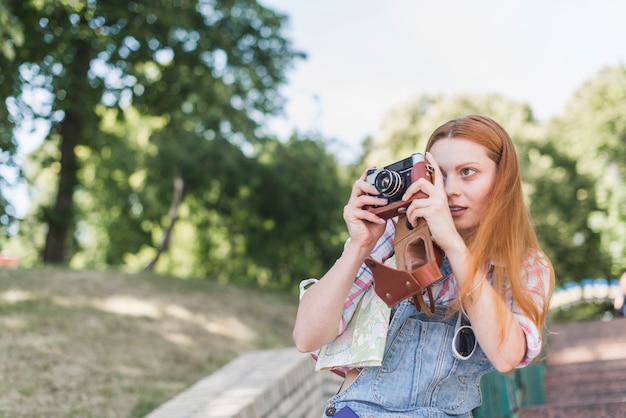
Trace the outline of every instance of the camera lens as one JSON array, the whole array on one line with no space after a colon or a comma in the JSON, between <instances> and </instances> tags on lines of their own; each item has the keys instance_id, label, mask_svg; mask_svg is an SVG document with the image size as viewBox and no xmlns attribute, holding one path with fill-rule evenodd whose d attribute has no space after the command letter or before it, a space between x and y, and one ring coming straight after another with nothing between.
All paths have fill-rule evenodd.
<instances>
[{"instance_id":1,"label":"camera lens","mask_svg":"<svg viewBox=\"0 0 626 418\"><path fill-rule=\"evenodd\" d=\"M385 169L379 172L374 181L374 184L376 188L381 194L384 197L391 199L398 197L397 195L401 193L403 188L403 182L401 177L399 173Z\"/></svg>"}]
</instances>

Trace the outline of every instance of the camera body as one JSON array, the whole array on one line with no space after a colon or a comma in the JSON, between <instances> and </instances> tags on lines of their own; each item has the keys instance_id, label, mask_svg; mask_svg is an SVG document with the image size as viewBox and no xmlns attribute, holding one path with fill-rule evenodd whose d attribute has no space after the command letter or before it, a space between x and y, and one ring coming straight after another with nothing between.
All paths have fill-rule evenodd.
<instances>
[{"instance_id":1,"label":"camera body","mask_svg":"<svg viewBox=\"0 0 626 418\"><path fill-rule=\"evenodd\" d=\"M411 156L391 164L379 169L370 169L367 173L366 181L376 187L381 196L388 200L387 205L381 206L371 206L366 209L376 214L383 219L388 219L405 213L406 209L415 198L421 198L427 196L421 191L405 202L401 200L409 185L421 178L427 178L433 183L432 167L426 163L424 155L420 153L413 153Z\"/></svg>"}]
</instances>

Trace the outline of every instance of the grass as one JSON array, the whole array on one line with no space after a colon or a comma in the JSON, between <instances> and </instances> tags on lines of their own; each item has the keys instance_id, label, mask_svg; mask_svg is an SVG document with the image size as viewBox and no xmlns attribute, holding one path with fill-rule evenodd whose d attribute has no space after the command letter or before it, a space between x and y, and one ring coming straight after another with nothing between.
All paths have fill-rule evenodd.
<instances>
[{"instance_id":1,"label":"grass","mask_svg":"<svg viewBox=\"0 0 626 418\"><path fill-rule=\"evenodd\" d=\"M246 351L291 346L291 332L298 298L294 295L228 285L206 280L183 280L147 274L132 275L114 272L77 271L44 268L28 270L0 268L0 417L143 417L161 404Z\"/></svg>"}]
</instances>

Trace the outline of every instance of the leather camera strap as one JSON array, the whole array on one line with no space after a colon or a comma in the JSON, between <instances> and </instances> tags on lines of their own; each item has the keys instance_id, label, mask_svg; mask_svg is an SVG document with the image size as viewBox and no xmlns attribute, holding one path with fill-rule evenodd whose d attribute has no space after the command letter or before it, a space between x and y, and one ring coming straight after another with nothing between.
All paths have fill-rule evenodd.
<instances>
[{"instance_id":1,"label":"leather camera strap","mask_svg":"<svg viewBox=\"0 0 626 418\"><path fill-rule=\"evenodd\" d=\"M393 268L368 257L365 262L372 272L374 276L374 282L375 290L378 295L387 305L391 307L412 296L415 307L419 311L424 310L427 314L432 315L435 311L434 300L430 286L442 277L438 266L435 261L430 261L420 267L414 271L410 272ZM422 293L425 289L430 303L430 308L425 303Z\"/></svg>"},{"instance_id":2,"label":"leather camera strap","mask_svg":"<svg viewBox=\"0 0 626 418\"><path fill-rule=\"evenodd\" d=\"M443 257L441 250L433 244L428 226L423 219L419 221L417 226L413 228L407 223L406 216L400 216L396 225L396 233L394 243L397 268L387 266L371 258L366 259L366 264L373 272L375 290L378 295L387 305L391 307L405 299L412 297L414 305L418 311L423 310L426 314L431 315L435 312L435 303L430 286L442 277L439 267ZM425 289L430 303L430 307L425 303L423 295Z\"/></svg>"},{"instance_id":3,"label":"leather camera strap","mask_svg":"<svg viewBox=\"0 0 626 418\"><path fill-rule=\"evenodd\" d=\"M413 295L413 302L415 307L418 312L422 309L429 317L435 313L435 304L433 294L430 286L426 288L426 292L428 296L430 305L427 305L424 300L423 293L419 292Z\"/></svg>"}]
</instances>

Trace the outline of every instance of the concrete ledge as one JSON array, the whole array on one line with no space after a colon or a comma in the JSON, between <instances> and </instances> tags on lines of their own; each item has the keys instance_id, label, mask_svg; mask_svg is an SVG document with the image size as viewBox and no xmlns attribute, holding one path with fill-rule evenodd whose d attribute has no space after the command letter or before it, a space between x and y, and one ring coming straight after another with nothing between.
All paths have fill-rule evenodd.
<instances>
[{"instance_id":1,"label":"concrete ledge","mask_svg":"<svg viewBox=\"0 0 626 418\"><path fill-rule=\"evenodd\" d=\"M330 372L319 373L314 371L315 363L309 355L300 353L294 348L252 352L242 355L213 374L202 380L149 414L146 418L222 418L305 417L318 418L322 416L324 403L337 391L341 381L339 377Z\"/></svg>"}]
</instances>

